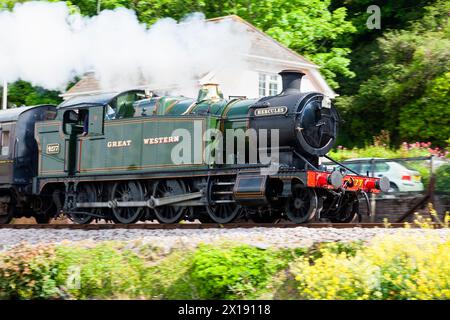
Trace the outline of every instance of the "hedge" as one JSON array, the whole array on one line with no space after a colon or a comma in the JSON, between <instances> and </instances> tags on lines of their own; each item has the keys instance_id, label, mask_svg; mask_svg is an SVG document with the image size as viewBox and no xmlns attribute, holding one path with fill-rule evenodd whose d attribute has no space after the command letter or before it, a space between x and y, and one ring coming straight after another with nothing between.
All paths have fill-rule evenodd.
<instances>
[{"instance_id":1,"label":"hedge","mask_svg":"<svg viewBox=\"0 0 450 320\"><path fill-rule=\"evenodd\" d=\"M230 243L205 244L195 248L177 248L167 252L139 242L104 242L96 244L76 243L31 246L23 244L0 254L0 299L7 299L450 299L450 236L446 241L432 236L410 237L397 235L375 239L369 243L356 242L348 243L321 243L309 248L287 249L269 249Z\"/></svg>"}]
</instances>

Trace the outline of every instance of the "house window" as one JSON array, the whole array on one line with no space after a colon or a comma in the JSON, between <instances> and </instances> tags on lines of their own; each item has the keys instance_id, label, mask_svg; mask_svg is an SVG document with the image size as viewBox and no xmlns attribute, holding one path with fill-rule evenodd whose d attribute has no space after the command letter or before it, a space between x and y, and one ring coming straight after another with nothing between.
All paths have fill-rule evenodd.
<instances>
[{"instance_id":1,"label":"house window","mask_svg":"<svg viewBox=\"0 0 450 320\"><path fill-rule=\"evenodd\" d=\"M266 74L259 73L259 97L263 97L266 96Z\"/></svg>"},{"instance_id":2,"label":"house window","mask_svg":"<svg viewBox=\"0 0 450 320\"><path fill-rule=\"evenodd\" d=\"M279 94L278 93L278 76L276 75L271 75L269 79L269 94L270 96Z\"/></svg>"},{"instance_id":3,"label":"house window","mask_svg":"<svg viewBox=\"0 0 450 320\"><path fill-rule=\"evenodd\" d=\"M4 156L8 156L9 154L9 131L2 131L1 136L1 155Z\"/></svg>"},{"instance_id":4,"label":"house window","mask_svg":"<svg viewBox=\"0 0 450 320\"><path fill-rule=\"evenodd\" d=\"M276 95L279 93L279 77L280 76L271 74L259 73L259 87L258 85L259 93L259 97L269 96Z\"/></svg>"}]
</instances>

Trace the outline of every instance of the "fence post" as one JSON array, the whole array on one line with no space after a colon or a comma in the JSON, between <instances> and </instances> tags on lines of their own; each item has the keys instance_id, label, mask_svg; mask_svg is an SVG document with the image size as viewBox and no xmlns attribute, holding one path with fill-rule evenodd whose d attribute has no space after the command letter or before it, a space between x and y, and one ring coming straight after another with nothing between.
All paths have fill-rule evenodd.
<instances>
[{"instance_id":1,"label":"fence post","mask_svg":"<svg viewBox=\"0 0 450 320\"><path fill-rule=\"evenodd\" d=\"M430 179L433 174L434 164L433 162L434 158L433 156L432 156L430 156Z\"/></svg>"},{"instance_id":2,"label":"fence post","mask_svg":"<svg viewBox=\"0 0 450 320\"><path fill-rule=\"evenodd\" d=\"M375 222L376 210L376 205L375 194L373 193L371 193L371 204L370 202L371 210L371 215L370 220L371 222ZM370 160L371 166L371 176L374 177L375 173L375 161L373 158Z\"/></svg>"}]
</instances>

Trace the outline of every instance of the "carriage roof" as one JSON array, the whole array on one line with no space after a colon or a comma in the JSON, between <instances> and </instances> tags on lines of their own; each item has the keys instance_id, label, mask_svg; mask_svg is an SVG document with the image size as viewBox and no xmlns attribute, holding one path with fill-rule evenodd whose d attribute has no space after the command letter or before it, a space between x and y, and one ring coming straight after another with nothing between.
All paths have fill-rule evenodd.
<instances>
[{"instance_id":1,"label":"carriage roof","mask_svg":"<svg viewBox=\"0 0 450 320\"><path fill-rule=\"evenodd\" d=\"M13 108L5 110L0 110L0 123L7 122L17 121L22 114L29 110L35 109L44 106L49 106L47 105L38 105L36 106L23 106L15 108Z\"/></svg>"}]
</instances>

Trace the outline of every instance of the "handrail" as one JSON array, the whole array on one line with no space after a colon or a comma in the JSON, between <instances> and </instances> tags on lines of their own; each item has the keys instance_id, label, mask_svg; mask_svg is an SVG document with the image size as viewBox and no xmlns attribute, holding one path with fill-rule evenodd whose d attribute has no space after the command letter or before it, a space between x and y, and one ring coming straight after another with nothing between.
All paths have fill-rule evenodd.
<instances>
[{"instance_id":1,"label":"handrail","mask_svg":"<svg viewBox=\"0 0 450 320\"><path fill-rule=\"evenodd\" d=\"M418 157L414 157L394 158L365 158L354 160L343 160L341 161L346 163L344 164L354 164L364 162L368 162L373 163L391 161L409 161L428 160L432 160L430 159L434 156L422 156ZM330 164L334 163L332 162L322 162L323 165ZM328 159L330 158L327 156L323 156Z\"/></svg>"}]
</instances>

